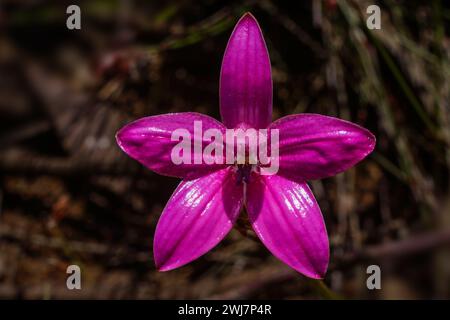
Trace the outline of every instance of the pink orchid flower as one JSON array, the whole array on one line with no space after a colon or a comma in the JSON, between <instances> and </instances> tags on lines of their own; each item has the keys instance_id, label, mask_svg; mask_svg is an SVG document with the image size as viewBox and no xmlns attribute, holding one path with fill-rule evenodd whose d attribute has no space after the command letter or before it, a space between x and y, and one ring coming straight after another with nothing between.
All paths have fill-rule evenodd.
<instances>
[{"instance_id":1,"label":"pink orchid flower","mask_svg":"<svg viewBox=\"0 0 450 320\"><path fill-rule=\"evenodd\" d=\"M272 84L270 60L261 30L255 18L247 12L238 22L228 43L223 60L220 79L220 108L223 124L209 116L193 112L165 114L143 118L129 124L119 131L116 138L119 145L128 155L157 173L183 179L169 200L159 220L154 237L154 256L156 267L161 271L171 270L191 262L216 246L230 231L244 206L254 231L272 254L292 268L311 278L323 278L327 270L329 258L329 245L327 233L321 211L306 181L329 177L348 169L367 156L375 147L375 137L367 130L355 124L335 118L316 114L301 114L286 116L272 123ZM172 132L178 128L184 128L193 134L195 121L201 121L204 129L216 129L223 133L228 128L278 129L279 135L279 171L273 175L261 175L253 166L216 163L175 164L171 159L171 151L179 142L171 140ZM204 146L212 141L202 137L199 143Z\"/></svg>"}]
</instances>

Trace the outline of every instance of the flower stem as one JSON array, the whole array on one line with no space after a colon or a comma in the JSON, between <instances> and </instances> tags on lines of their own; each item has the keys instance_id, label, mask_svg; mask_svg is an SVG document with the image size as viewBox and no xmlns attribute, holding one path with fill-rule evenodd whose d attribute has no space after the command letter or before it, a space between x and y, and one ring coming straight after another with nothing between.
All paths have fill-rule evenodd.
<instances>
[{"instance_id":1,"label":"flower stem","mask_svg":"<svg viewBox=\"0 0 450 320\"><path fill-rule=\"evenodd\" d=\"M327 286L323 280L319 280L309 279L308 277L307 282L311 289L317 293L321 298L329 300L341 300L344 298L343 297L333 291Z\"/></svg>"}]
</instances>

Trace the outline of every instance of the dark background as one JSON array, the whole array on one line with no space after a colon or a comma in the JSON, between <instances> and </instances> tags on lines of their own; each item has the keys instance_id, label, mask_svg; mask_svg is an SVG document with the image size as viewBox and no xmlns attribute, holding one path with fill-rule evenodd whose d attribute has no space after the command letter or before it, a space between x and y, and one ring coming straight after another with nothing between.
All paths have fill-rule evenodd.
<instances>
[{"instance_id":1,"label":"dark background","mask_svg":"<svg viewBox=\"0 0 450 320\"><path fill-rule=\"evenodd\" d=\"M88 299L247 298L315 299L332 297L382 299L401 298L450 298L450 207L449 184L450 152L450 51L449 32L450 6L447 1L212 1L47 1L3 0L0 4L0 299L84 298ZM331 290L296 273L274 258L241 224L217 248L189 265L167 273L156 272L152 258L152 241L157 219L179 180L156 175L125 156L115 144L115 131L129 121L143 116L178 111L197 111L219 118L218 89L221 59L234 24L245 11L251 11L258 20L264 33L272 61L274 88L274 119L291 113L312 112L335 116L355 122L371 130L378 137L375 152L356 167L335 177L311 183L326 220L331 246L330 267L324 282ZM66 267L76 263L82 268L82 291L69 291L66 287ZM382 8L382 29L370 31L366 28L366 7L376 3ZM75 3L81 7L82 29L70 31L66 28L66 7ZM366 267L372 264L381 266L382 289L370 291L366 286Z\"/></svg>"}]
</instances>

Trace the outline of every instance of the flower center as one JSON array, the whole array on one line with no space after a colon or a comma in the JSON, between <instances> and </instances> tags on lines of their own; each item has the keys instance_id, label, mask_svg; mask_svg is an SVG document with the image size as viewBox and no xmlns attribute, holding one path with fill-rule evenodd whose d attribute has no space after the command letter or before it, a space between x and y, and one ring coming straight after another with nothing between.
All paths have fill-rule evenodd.
<instances>
[{"instance_id":1,"label":"flower center","mask_svg":"<svg viewBox=\"0 0 450 320\"><path fill-rule=\"evenodd\" d=\"M244 182L245 184L249 183L252 170L254 169L255 165L247 164L238 164L237 166L236 164L237 172L237 183L238 185Z\"/></svg>"}]
</instances>

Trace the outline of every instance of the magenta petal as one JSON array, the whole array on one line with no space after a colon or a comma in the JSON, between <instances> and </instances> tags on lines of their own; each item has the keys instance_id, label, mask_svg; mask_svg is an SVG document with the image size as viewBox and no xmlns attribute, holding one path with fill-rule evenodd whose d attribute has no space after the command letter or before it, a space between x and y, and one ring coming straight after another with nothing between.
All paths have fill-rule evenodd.
<instances>
[{"instance_id":1,"label":"magenta petal","mask_svg":"<svg viewBox=\"0 0 450 320\"><path fill-rule=\"evenodd\" d=\"M279 259L297 271L311 278L323 278L327 269L329 258L329 244L326 229L320 209L311 191L306 183L297 183L276 175L255 177L247 188L247 209L253 228L266 247Z\"/></svg>"},{"instance_id":2,"label":"magenta petal","mask_svg":"<svg viewBox=\"0 0 450 320\"><path fill-rule=\"evenodd\" d=\"M220 109L223 122L229 128L234 128L243 123L255 128L265 128L270 124L272 113L272 86L271 69L269 56L261 30L256 20L251 14L247 13L238 22L229 40L225 53L222 64L220 83Z\"/></svg>"},{"instance_id":3,"label":"magenta petal","mask_svg":"<svg viewBox=\"0 0 450 320\"><path fill-rule=\"evenodd\" d=\"M281 118L270 125L270 129L279 129L279 164L280 168L278 174L297 181L302 181L329 177L346 170L354 165L372 152L375 146L375 137L368 130L350 122L331 117L315 114L300 114Z\"/></svg>"},{"instance_id":4,"label":"magenta petal","mask_svg":"<svg viewBox=\"0 0 450 320\"><path fill-rule=\"evenodd\" d=\"M137 160L150 169L160 174L184 178L195 178L225 167L224 165L214 163L207 165L202 160L200 164L194 164L195 150L191 145L191 164L175 164L171 158L171 153L175 145L179 144L179 140L171 141L172 132L177 129L186 129L190 134L192 138L192 146L194 142L194 121L201 121L203 132L211 128L219 129L223 133L226 129L220 122L208 116L193 112L188 112L184 113L175 113L146 117L135 121L125 126L117 133L116 138L119 145L129 156ZM202 141L202 147L199 153L201 156L204 147L210 143L209 139L208 141Z\"/></svg>"},{"instance_id":5,"label":"magenta petal","mask_svg":"<svg viewBox=\"0 0 450 320\"><path fill-rule=\"evenodd\" d=\"M161 271L167 271L181 266L199 257L211 249L221 241L230 230L238 216L243 200L243 187L236 185L236 175L230 167L195 180L181 182L166 206L158 223L154 240L154 257L157 268Z\"/></svg>"}]
</instances>

